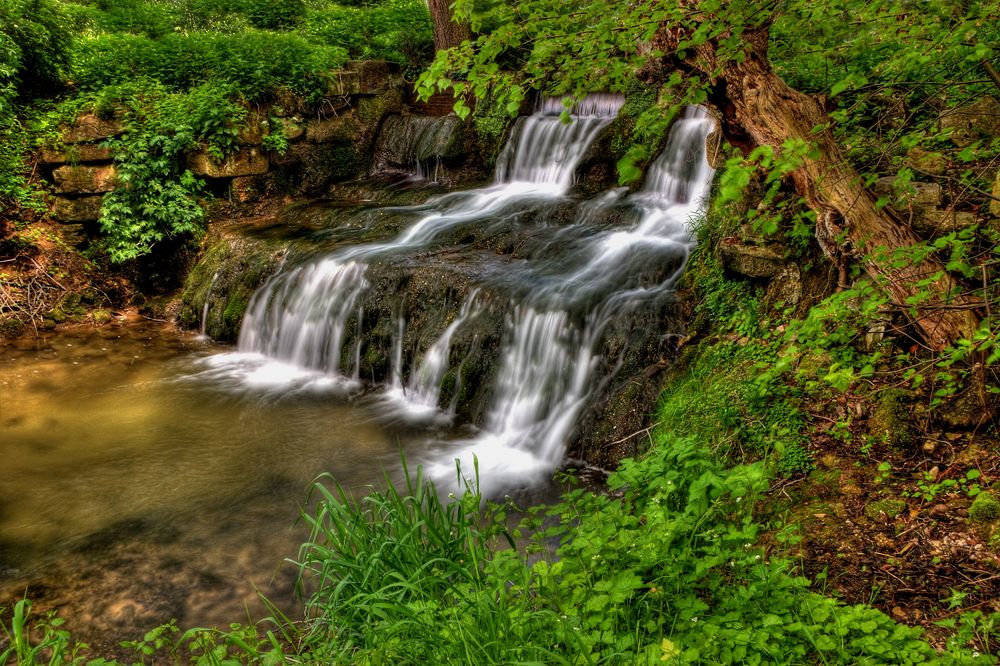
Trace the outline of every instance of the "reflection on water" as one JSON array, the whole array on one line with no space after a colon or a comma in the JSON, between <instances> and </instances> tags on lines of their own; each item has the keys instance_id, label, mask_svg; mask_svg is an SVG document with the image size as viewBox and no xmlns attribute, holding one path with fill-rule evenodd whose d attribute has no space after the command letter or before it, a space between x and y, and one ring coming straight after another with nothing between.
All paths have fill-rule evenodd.
<instances>
[{"instance_id":1,"label":"reflection on water","mask_svg":"<svg viewBox=\"0 0 1000 666\"><path fill-rule=\"evenodd\" d=\"M173 617L183 626L223 625L246 618L245 603L256 618L265 613L255 601L255 587L287 606L294 572L281 558L293 557L304 533L291 527L312 478L327 471L352 488L380 481L383 468L396 468L399 447L413 452L421 433L389 430L375 421L369 411L322 387L281 393L233 391L207 371L205 358L220 348L154 322L133 322L129 326L61 333L42 340L23 340L0 349L0 607L26 592L44 608L59 608L69 627L95 646L109 647Z\"/></svg>"}]
</instances>

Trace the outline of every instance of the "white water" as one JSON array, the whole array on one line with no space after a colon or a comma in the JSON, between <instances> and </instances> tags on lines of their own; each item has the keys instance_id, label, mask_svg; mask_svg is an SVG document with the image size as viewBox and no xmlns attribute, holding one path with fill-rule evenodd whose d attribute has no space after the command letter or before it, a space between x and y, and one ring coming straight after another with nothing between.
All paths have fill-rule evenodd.
<instances>
[{"instance_id":1,"label":"white water","mask_svg":"<svg viewBox=\"0 0 1000 666\"><path fill-rule=\"evenodd\" d=\"M418 421L432 419L440 423L450 422L454 415L454 401L443 414L439 405L442 381L450 366L451 341L455 333L480 312L477 300L478 290L474 289L463 303L458 315L427 350L405 386L402 381L402 341L404 330L401 326L394 341L393 366L390 384L382 399L394 410L398 410L403 418Z\"/></svg>"},{"instance_id":2,"label":"white water","mask_svg":"<svg viewBox=\"0 0 1000 666\"><path fill-rule=\"evenodd\" d=\"M520 121L504 152L503 167L498 168L494 186L443 196L429 207L428 211L391 241L351 247L309 264L281 272L269 280L252 298L242 324L238 344L239 354L212 360L222 367L230 361L235 376L247 375L253 383L279 386L285 382L300 383L304 377L318 373L344 377L341 361L345 331L369 285L365 277L367 262L384 255L415 250L428 245L443 232L461 224L492 218L515 206L529 206L532 202L557 199L565 195L572 184L575 167L599 131L611 121L621 103L614 96L600 96L600 101L587 104L585 111L594 115L577 116L570 125L544 110Z\"/></svg>"},{"instance_id":3,"label":"white water","mask_svg":"<svg viewBox=\"0 0 1000 666\"><path fill-rule=\"evenodd\" d=\"M217 270L213 275L208 287L203 307L199 334L201 338L208 338L206 331L207 329L207 320L209 309L210 299L212 290L219 276L219 272Z\"/></svg>"},{"instance_id":4,"label":"white water","mask_svg":"<svg viewBox=\"0 0 1000 666\"><path fill-rule=\"evenodd\" d=\"M609 325L671 291L692 243L688 220L702 210L712 177L703 146L713 123L704 111L692 107L674 124L664 154L651 165L643 190L625 198L619 189L584 204L575 223L558 232L576 243L566 262L549 262L546 257L522 265L512 278L531 288L513 304L508 317L492 401L482 431L473 438L449 446L427 462L429 473L444 484L456 481L455 459L468 477L477 464L484 493L535 483L561 464L583 411L610 377L596 370L607 363L600 345ZM353 321L360 332L368 262L392 253L410 252L429 246L443 231L471 221L487 220L563 197L571 187L576 165L621 104L619 98L601 97L577 105L585 113L568 125L560 121L561 104L546 102L534 116L520 120L499 162L494 186L445 196L423 208L427 211L390 242L355 246L276 275L254 295L242 325L238 354L218 356L211 363L246 385L272 387L357 386L360 341L354 347L351 368L341 368L347 331ZM452 338L477 312L472 295L406 380L403 349L406 322L401 312L394 318L391 369L385 400L405 415L441 421L440 385L450 366ZM637 221L630 227L593 232L589 225L601 207L628 207Z\"/></svg>"},{"instance_id":5,"label":"white water","mask_svg":"<svg viewBox=\"0 0 1000 666\"><path fill-rule=\"evenodd\" d=\"M455 458L467 481L477 468L480 486L485 494L496 494L509 487L531 485L560 465L582 410L600 388L602 379L593 372L601 363L601 336L612 320L670 290L683 267L692 241L688 222L705 204L713 174L705 155L705 142L713 122L703 109L692 107L675 123L663 154L651 167L642 191L624 200L641 211L638 223L631 229L601 233L590 238L582 262L531 293L526 304L518 305L510 322L494 401L484 433L447 454L430 467L431 475L440 482L457 482ZM652 285L630 285L629 275L641 273L643 262L666 261L679 252L683 258L677 270ZM612 283L613 290L588 308L582 327L572 322L571 312L579 310L576 305L599 286ZM599 197L591 206L612 204L618 197ZM591 218L586 206L579 217L583 225Z\"/></svg>"}]
</instances>

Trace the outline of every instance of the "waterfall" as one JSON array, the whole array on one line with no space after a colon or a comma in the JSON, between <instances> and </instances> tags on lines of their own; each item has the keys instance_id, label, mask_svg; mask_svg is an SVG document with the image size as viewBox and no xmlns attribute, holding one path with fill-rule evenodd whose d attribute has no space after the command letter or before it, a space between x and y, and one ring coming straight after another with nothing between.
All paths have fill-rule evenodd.
<instances>
[{"instance_id":1,"label":"waterfall","mask_svg":"<svg viewBox=\"0 0 1000 666\"><path fill-rule=\"evenodd\" d=\"M612 115L584 115L567 124L543 109L521 122L521 131L515 133L505 150L513 167L498 170L496 183L491 186L444 196L433 203L428 211L391 241L351 247L309 264L286 269L270 279L253 297L244 317L238 342L238 350L244 354L255 354L301 368L328 374L341 374L341 356L349 321L369 284L365 277L368 262L386 256L425 247L444 231L464 223L491 218L510 208L562 197L570 187L575 167L598 132L612 120L618 106L608 100L619 98L603 96L604 102L587 106L588 112L597 113L603 109ZM288 376L286 365L280 365L275 381ZM548 152L557 158L546 165ZM259 371L255 376L264 379Z\"/></svg>"},{"instance_id":2,"label":"waterfall","mask_svg":"<svg viewBox=\"0 0 1000 666\"><path fill-rule=\"evenodd\" d=\"M439 422L449 421L453 415L450 408L446 413L441 413L439 404L442 381L450 366L449 362L452 338L459 329L478 314L480 310L477 302L478 290L474 288L464 302L457 316L427 350L404 388L400 375L393 371L390 386L382 398L393 410L401 410L404 418L415 420L425 420L432 417ZM402 351L400 342L399 352L394 343L394 358L398 358L401 366ZM400 341L402 337L402 329L400 329Z\"/></svg>"},{"instance_id":3,"label":"waterfall","mask_svg":"<svg viewBox=\"0 0 1000 666\"><path fill-rule=\"evenodd\" d=\"M439 458L429 471L440 483L455 482L455 458L467 479L476 462L483 491L490 495L510 486L528 485L549 473L561 462L583 408L590 402L603 380L594 373L601 360L600 341L611 321L670 291L686 260L691 241L689 219L704 207L713 175L705 155L705 142L714 122L702 108L690 107L672 127L665 150L650 168L643 190L626 198L624 203L638 210L638 222L630 229L587 236L580 263L547 280L529 294L508 323L499 377L487 425L481 435ZM674 255L677 268L661 278L644 285L641 275L650 264L668 262ZM586 225L592 211L584 207L577 224ZM616 198L601 198L592 205L605 205Z\"/></svg>"},{"instance_id":4,"label":"waterfall","mask_svg":"<svg viewBox=\"0 0 1000 666\"><path fill-rule=\"evenodd\" d=\"M609 331L629 320L629 314L664 303L682 269L693 241L688 221L703 209L713 174L705 156L705 142L713 122L702 108L691 107L673 124L663 153L650 165L643 188L629 196L620 188L578 205L574 221L535 228L560 253L555 261L547 253L517 260L513 266L476 276L475 280L510 294L487 411L477 435L458 442L439 442L438 451L424 460L431 475L443 483L455 482L455 460L470 474L476 458L486 493L542 479L561 463L581 416L614 374L617 360L605 357L604 343ZM460 383L462 373L451 362L454 344L483 308L474 288L458 313L421 355L414 353L409 374L404 346L407 322L405 306L393 311L391 323L373 321L376 311L362 311L370 287L369 265L428 249L450 229L475 221L502 221L566 198L580 160L621 106L620 96L594 96L576 104L572 123L561 122L562 103L550 100L541 102L535 114L519 120L499 160L493 185L446 195L417 208L393 209L413 218L391 241L351 246L307 263L286 266L259 289L248 306L234 360L249 383L297 387L303 378L355 386L358 382L364 330L392 330L389 375L382 400L400 415L447 422L449 413L441 408L441 385L450 370ZM628 221L609 228L594 223L611 209Z\"/></svg>"},{"instance_id":5,"label":"waterfall","mask_svg":"<svg viewBox=\"0 0 1000 666\"><path fill-rule=\"evenodd\" d=\"M219 271L216 271L210 281L209 286L206 292L205 300L203 306L200 327L199 336L204 339L208 339L207 332L207 322L209 310L211 293L214 286L219 276Z\"/></svg>"},{"instance_id":6,"label":"waterfall","mask_svg":"<svg viewBox=\"0 0 1000 666\"><path fill-rule=\"evenodd\" d=\"M436 171L441 159L446 155L455 139L455 132L461 127L461 121L455 116L391 115L383 122L374 156L372 173L380 173L402 171L420 179L429 180L436 179Z\"/></svg>"}]
</instances>

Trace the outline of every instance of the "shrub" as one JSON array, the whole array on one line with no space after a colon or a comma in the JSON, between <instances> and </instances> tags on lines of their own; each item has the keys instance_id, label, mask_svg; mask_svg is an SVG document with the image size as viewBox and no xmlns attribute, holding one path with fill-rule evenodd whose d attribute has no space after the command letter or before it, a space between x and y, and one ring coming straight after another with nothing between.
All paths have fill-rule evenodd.
<instances>
[{"instance_id":1,"label":"shrub","mask_svg":"<svg viewBox=\"0 0 1000 666\"><path fill-rule=\"evenodd\" d=\"M128 110L128 129L124 135L109 141L118 170L119 186L104 198L99 225L105 236L103 244L113 262L120 262L138 257L150 251L156 243L171 237L199 235L205 213L195 198L204 186L185 166L182 160L185 153L202 146L218 159L233 149L238 125L245 117L245 109L229 101L233 90L208 83L187 93L169 93L151 83L122 90Z\"/></svg>"},{"instance_id":2,"label":"shrub","mask_svg":"<svg viewBox=\"0 0 1000 666\"><path fill-rule=\"evenodd\" d=\"M342 48L316 46L298 35L249 31L238 35L223 35L211 33L171 34L159 40L131 35L104 35L84 40L77 46L73 66L73 78L83 90L96 90L107 85L120 84L139 78L152 79L180 91L208 81L229 84L242 96L251 100L262 99L282 87L307 97L323 95L326 90L328 72L341 66L348 56Z\"/></svg>"}]
</instances>

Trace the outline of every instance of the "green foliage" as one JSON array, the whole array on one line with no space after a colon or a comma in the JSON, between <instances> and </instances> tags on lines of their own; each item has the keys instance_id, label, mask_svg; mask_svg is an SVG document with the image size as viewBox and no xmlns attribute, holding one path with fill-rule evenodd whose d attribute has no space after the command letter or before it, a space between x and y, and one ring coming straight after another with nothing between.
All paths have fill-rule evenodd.
<instances>
[{"instance_id":1,"label":"green foliage","mask_svg":"<svg viewBox=\"0 0 1000 666\"><path fill-rule=\"evenodd\" d=\"M120 92L127 109L127 131L123 136L109 140L118 170L119 186L105 197L102 207L100 224L105 236L103 244L113 262L120 262L135 258L149 252L155 244L168 237L195 236L201 232L204 212L196 199L203 185L183 164L184 154L201 147L216 159L221 159L234 148L239 126L246 114L245 109L229 101L232 90L208 84L184 93L170 93L152 84L124 87Z\"/></svg>"},{"instance_id":2,"label":"green foliage","mask_svg":"<svg viewBox=\"0 0 1000 666\"><path fill-rule=\"evenodd\" d=\"M306 5L304 0L251 0L247 4L246 13L251 24L257 28L267 30L287 30L296 26L302 19L306 11Z\"/></svg>"},{"instance_id":3,"label":"green foliage","mask_svg":"<svg viewBox=\"0 0 1000 666\"><path fill-rule=\"evenodd\" d=\"M326 93L329 72L341 66L347 57L344 50L335 46L318 46L297 35L251 30L237 35L223 35L210 33L170 34L159 40L134 35L118 34L103 35L82 41L76 48L72 65L72 75L80 89L96 90L109 85L123 84L140 79L150 79L180 91L209 81L232 86L235 92L250 100L261 99L283 88L309 98L317 98Z\"/></svg>"},{"instance_id":4,"label":"green foliage","mask_svg":"<svg viewBox=\"0 0 1000 666\"><path fill-rule=\"evenodd\" d=\"M14 603L8 619L7 608L0 608L0 625L4 640L0 641L0 663L7 664L14 663L25 666L45 663L64 665L72 665L83 664L85 660L81 653L88 648L85 644L74 643L69 632L61 627L65 621L51 612L36 621L31 619L32 603L25 598ZM96 666L105 663L102 659L90 662ZM33 640L33 635L40 636L37 640Z\"/></svg>"},{"instance_id":5,"label":"green foliage","mask_svg":"<svg viewBox=\"0 0 1000 666\"><path fill-rule=\"evenodd\" d=\"M353 59L385 59L408 65L415 65L433 56L433 35L431 22L426 3L421 0L387 0L372 6L357 7L334 4L309 12L302 30L312 41L322 44L335 44L346 49Z\"/></svg>"},{"instance_id":6,"label":"green foliage","mask_svg":"<svg viewBox=\"0 0 1000 666\"><path fill-rule=\"evenodd\" d=\"M50 93L61 85L63 73L68 62L71 37L68 19L60 4L52 0L0 0L0 107L0 117L5 113L6 102L4 97L12 91L24 96Z\"/></svg>"}]
</instances>

